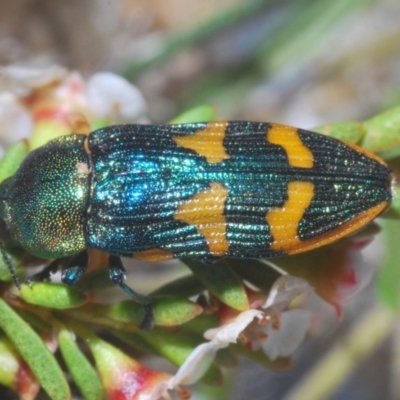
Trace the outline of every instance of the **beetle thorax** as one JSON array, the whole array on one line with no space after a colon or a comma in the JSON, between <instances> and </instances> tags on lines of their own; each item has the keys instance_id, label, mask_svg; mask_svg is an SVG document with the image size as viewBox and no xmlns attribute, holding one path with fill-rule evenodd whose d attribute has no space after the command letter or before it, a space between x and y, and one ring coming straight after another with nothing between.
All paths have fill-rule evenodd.
<instances>
[{"instance_id":1,"label":"beetle thorax","mask_svg":"<svg viewBox=\"0 0 400 400\"><path fill-rule=\"evenodd\" d=\"M32 254L42 258L60 258L77 253L86 247L84 232L86 211L89 193L90 175L82 170L82 165L90 163L83 147L84 135L69 135L53 141L29 154L13 177L3 183L2 216L11 239L19 244Z\"/></svg>"}]
</instances>

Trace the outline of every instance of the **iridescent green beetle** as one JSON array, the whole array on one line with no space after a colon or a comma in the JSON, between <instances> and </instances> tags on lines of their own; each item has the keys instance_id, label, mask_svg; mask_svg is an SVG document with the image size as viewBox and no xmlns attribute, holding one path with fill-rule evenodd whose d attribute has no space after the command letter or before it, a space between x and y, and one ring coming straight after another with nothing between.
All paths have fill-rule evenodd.
<instances>
[{"instance_id":1,"label":"iridescent green beetle","mask_svg":"<svg viewBox=\"0 0 400 400\"><path fill-rule=\"evenodd\" d=\"M64 267L62 278L68 284L74 284L85 270L88 261L87 248L95 248L110 254L110 276L126 293L146 306L147 314L144 325L150 325L151 309L146 300L124 284L125 273L119 256L155 261L177 258L199 258L205 261L217 260L222 257L251 258L283 256L309 250L334 241L360 228L384 211L391 201L391 171L381 159L359 147L312 132L275 124L250 122L213 122L158 126L146 125L128 125L112 126L95 131L88 136L74 135L61 137L30 153L14 176L3 182L0 187L1 241L17 243L34 256L55 260L52 265L61 263Z\"/></svg>"}]
</instances>

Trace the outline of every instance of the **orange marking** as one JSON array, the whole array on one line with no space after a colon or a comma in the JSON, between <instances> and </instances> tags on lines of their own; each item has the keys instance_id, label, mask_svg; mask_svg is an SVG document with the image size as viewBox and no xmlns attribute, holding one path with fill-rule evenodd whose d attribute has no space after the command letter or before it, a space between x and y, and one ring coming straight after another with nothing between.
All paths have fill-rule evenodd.
<instances>
[{"instance_id":1,"label":"orange marking","mask_svg":"<svg viewBox=\"0 0 400 400\"><path fill-rule=\"evenodd\" d=\"M174 136L173 139L179 146L190 149L203 156L206 157L207 162L212 163L218 163L231 157L227 154L223 145L223 141L225 137L225 133L228 122L212 122L207 124L206 128L202 130L198 130L194 135L178 136Z\"/></svg>"},{"instance_id":2,"label":"orange marking","mask_svg":"<svg viewBox=\"0 0 400 400\"><path fill-rule=\"evenodd\" d=\"M299 136L297 128L276 124L272 124L270 128L268 129L266 139L270 143L282 146L287 153L289 164L295 167L304 168L312 168L314 164L314 158L312 153L308 147L304 145Z\"/></svg>"},{"instance_id":3,"label":"orange marking","mask_svg":"<svg viewBox=\"0 0 400 400\"><path fill-rule=\"evenodd\" d=\"M226 254L229 248L226 236L226 220L224 214L224 207L228 194L228 190L219 183L215 182L210 184L210 187L202 192L195 195L188 201L179 206L174 216L175 219L180 220L196 227L198 232L204 236L212 255L217 256L222 256Z\"/></svg>"},{"instance_id":4,"label":"orange marking","mask_svg":"<svg viewBox=\"0 0 400 400\"><path fill-rule=\"evenodd\" d=\"M302 218L305 210L309 206L314 194L314 184L310 182L296 181L288 182L288 187L287 191L288 195L288 199L282 207L270 210L265 217L270 227L270 232L274 239L274 241L271 246L271 250L278 251L287 251L300 245L303 243L297 235L298 225Z\"/></svg>"},{"instance_id":5,"label":"orange marking","mask_svg":"<svg viewBox=\"0 0 400 400\"><path fill-rule=\"evenodd\" d=\"M386 201L383 202L360 214L351 220L344 223L334 230L317 237L304 241L300 241L298 246L296 246L291 249L286 249L288 254L294 254L314 249L327 244L331 243L356 231L381 214L390 204Z\"/></svg>"},{"instance_id":6,"label":"orange marking","mask_svg":"<svg viewBox=\"0 0 400 400\"><path fill-rule=\"evenodd\" d=\"M289 198L282 208L275 209L268 212L266 217L267 221L270 225L271 233L275 241L271 246L271 250L278 251L284 251L290 254L295 254L314 249L333 242L356 231L378 216L389 206L389 202L384 201L339 226L335 229L317 237L303 241L298 238L297 231L297 227L303 215L305 210L311 201L313 194L313 184L309 182L290 182L288 186L288 194Z\"/></svg>"},{"instance_id":7,"label":"orange marking","mask_svg":"<svg viewBox=\"0 0 400 400\"><path fill-rule=\"evenodd\" d=\"M155 262L171 260L174 258L172 253L159 248L155 248L153 249L145 250L141 252L133 254L133 258L145 261L150 261Z\"/></svg>"}]
</instances>

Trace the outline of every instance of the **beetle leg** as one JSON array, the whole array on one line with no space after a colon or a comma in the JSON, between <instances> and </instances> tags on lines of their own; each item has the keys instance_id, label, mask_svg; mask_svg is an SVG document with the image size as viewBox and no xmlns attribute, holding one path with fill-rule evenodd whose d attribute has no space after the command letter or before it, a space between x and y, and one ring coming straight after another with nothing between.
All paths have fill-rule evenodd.
<instances>
[{"instance_id":1,"label":"beetle leg","mask_svg":"<svg viewBox=\"0 0 400 400\"><path fill-rule=\"evenodd\" d=\"M89 259L87 250L84 250L76 256L67 259L59 260L63 266L63 269L61 279L63 283L70 285L74 285L80 278L88 267L88 263Z\"/></svg>"},{"instance_id":2,"label":"beetle leg","mask_svg":"<svg viewBox=\"0 0 400 400\"><path fill-rule=\"evenodd\" d=\"M109 271L110 279L117 285L130 297L139 304L143 306L144 313L144 317L140 325L140 328L147 330L151 328L153 324L153 309L151 305L150 300L145 296L141 294L136 292L124 283L126 277L125 268L124 268L120 257L111 255L109 257Z\"/></svg>"},{"instance_id":3,"label":"beetle leg","mask_svg":"<svg viewBox=\"0 0 400 400\"><path fill-rule=\"evenodd\" d=\"M30 285L35 282L51 281L50 280L50 275L56 273L58 269L60 264L60 259L55 259L57 260L54 260L49 264L45 267L44 266L43 270L33 275L27 279L27 284Z\"/></svg>"}]
</instances>

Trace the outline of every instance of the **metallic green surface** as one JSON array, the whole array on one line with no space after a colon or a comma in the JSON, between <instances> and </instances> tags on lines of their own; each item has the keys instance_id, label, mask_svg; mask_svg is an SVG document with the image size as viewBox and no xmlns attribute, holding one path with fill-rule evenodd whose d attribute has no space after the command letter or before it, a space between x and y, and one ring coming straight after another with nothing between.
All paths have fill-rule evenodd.
<instances>
[{"instance_id":1,"label":"metallic green surface","mask_svg":"<svg viewBox=\"0 0 400 400\"><path fill-rule=\"evenodd\" d=\"M74 254L86 248L84 233L85 216L89 198L89 176L84 167L89 165L88 157L83 148L84 135L70 135L51 141L46 145L30 153L14 176L4 181L0 186L0 219L4 221L13 240L19 243L30 253L41 258L59 258Z\"/></svg>"}]
</instances>

